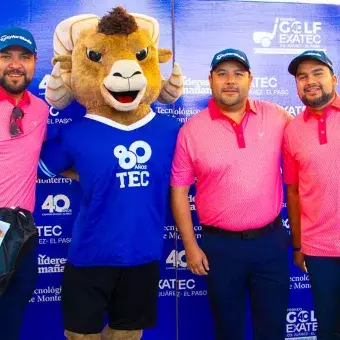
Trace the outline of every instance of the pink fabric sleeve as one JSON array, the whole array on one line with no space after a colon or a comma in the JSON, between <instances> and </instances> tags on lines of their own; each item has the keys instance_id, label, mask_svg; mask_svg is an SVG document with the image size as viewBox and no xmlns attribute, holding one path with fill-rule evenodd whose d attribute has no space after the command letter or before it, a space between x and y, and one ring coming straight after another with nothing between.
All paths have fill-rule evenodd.
<instances>
[{"instance_id":1,"label":"pink fabric sleeve","mask_svg":"<svg viewBox=\"0 0 340 340\"><path fill-rule=\"evenodd\" d=\"M283 175L284 183L289 184L297 184L298 182L298 166L297 162L292 154L290 144L287 128L284 134L282 150L283 166Z\"/></svg>"},{"instance_id":2,"label":"pink fabric sleeve","mask_svg":"<svg viewBox=\"0 0 340 340\"><path fill-rule=\"evenodd\" d=\"M186 134L187 130L182 127L179 132L178 136L173 160L172 165L170 185L176 187L186 186L190 185L194 183L195 175L193 164L188 145L188 140Z\"/></svg>"}]
</instances>

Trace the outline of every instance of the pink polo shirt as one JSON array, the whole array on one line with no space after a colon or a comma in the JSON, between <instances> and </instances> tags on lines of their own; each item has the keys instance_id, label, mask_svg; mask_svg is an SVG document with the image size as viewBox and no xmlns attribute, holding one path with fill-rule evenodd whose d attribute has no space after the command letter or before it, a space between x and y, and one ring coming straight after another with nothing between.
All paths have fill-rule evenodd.
<instances>
[{"instance_id":1,"label":"pink polo shirt","mask_svg":"<svg viewBox=\"0 0 340 340\"><path fill-rule=\"evenodd\" d=\"M286 184L298 184L301 213L301 236L302 247L301 251L305 254L313 256L340 256L340 136L340 98L337 94L335 99L325 110L322 116L317 115L307 109L299 114L287 127L284 135L283 154L283 166L284 180Z\"/></svg>"},{"instance_id":2,"label":"pink polo shirt","mask_svg":"<svg viewBox=\"0 0 340 340\"><path fill-rule=\"evenodd\" d=\"M19 206L33 212L35 201L35 191L37 175L37 168L41 146L45 136L49 110L46 103L26 90L18 105L24 112L24 117L22 121L24 133L17 137L12 138L9 131L10 119L15 103L12 97L0 87L0 162L1 166L0 171L0 207L4 207Z\"/></svg>"},{"instance_id":3,"label":"pink polo shirt","mask_svg":"<svg viewBox=\"0 0 340 340\"><path fill-rule=\"evenodd\" d=\"M171 185L176 187L187 186L193 184L196 176L196 207L200 223L219 227L224 229L236 231L259 228L274 220L281 210L283 199L282 180L280 168L280 161L282 141L284 129L292 117L281 107L269 102L254 100L248 100L247 110L242 121L239 126L221 113L212 98L208 107L187 121L179 132L172 169Z\"/></svg>"}]
</instances>

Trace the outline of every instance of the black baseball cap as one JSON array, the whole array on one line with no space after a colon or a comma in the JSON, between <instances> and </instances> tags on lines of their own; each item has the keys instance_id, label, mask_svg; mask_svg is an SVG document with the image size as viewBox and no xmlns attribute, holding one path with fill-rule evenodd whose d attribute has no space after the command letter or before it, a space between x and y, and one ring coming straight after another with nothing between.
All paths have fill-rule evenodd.
<instances>
[{"instance_id":1,"label":"black baseball cap","mask_svg":"<svg viewBox=\"0 0 340 340\"><path fill-rule=\"evenodd\" d=\"M215 54L215 55L212 60L211 64L210 71L212 71L216 68L219 63L230 60L235 60L241 63L245 66L248 71L250 71L250 66L249 61L245 53L239 50L229 48L219 52Z\"/></svg>"},{"instance_id":2,"label":"black baseball cap","mask_svg":"<svg viewBox=\"0 0 340 340\"><path fill-rule=\"evenodd\" d=\"M333 68L333 64L324 51L316 50L307 50L292 60L288 68L288 72L294 76L296 75L297 69L300 63L306 60L315 60L320 62L330 68L331 71L334 72Z\"/></svg>"}]
</instances>

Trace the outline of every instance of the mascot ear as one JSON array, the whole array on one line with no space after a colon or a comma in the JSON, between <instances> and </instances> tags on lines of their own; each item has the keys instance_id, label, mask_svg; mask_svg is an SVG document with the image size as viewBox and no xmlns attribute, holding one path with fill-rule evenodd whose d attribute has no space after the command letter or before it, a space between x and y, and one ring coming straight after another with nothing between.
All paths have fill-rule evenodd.
<instances>
[{"instance_id":1,"label":"mascot ear","mask_svg":"<svg viewBox=\"0 0 340 340\"><path fill-rule=\"evenodd\" d=\"M171 59L172 58L172 54L171 50L165 49L158 49L158 53L159 63L165 63Z\"/></svg>"}]
</instances>

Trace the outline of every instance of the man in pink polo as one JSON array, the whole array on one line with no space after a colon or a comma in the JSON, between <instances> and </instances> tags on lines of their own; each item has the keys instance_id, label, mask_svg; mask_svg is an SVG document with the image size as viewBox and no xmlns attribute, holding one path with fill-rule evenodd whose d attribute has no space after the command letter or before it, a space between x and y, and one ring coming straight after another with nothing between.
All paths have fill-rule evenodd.
<instances>
[{"instance_id":1,"label":"man in pink polo","mask_svg":"<svg viewBox=\"0 0 340 340\"><path fill-rule=\"evenodd\" d=\"M340 149L340 98L336 92L337 78L334 72L332 63L325 52L309 50L296 57L290 64L288 70L295 78L298 94L302 102L306 105L306 109L301 113L287 126L284 136L283 152L284 180L287 185L287 201L288 211L293 240L294 263L303 271L309 271L318 326L317 340L333 340L340 339L340 163L339 159Z\"/></svg>"},{"instance_id":2,"label":"man in pink polo","mask_svg":"<svg viewBox=\"0 0 340 340\"><path fill-rule=\"evenodd\" d=\"M289 275L288 254L289 236L283 227L280 215L283 201L283 193L280 166L281 147L284 129L291 117L284 109L272 103L248 99L248 95L252 80L248 58L241 50L227 49L216 54L212 61L209 79L213 97L209 102L208 107L189 120L181 129L179 133L172 170L172 204L173 214L184 244L188 266L193 273L199 275L206 275L209 299L215 323L216 339L245 340L246 299L250 293L253 323L254 340L283 340L285 332L285 322L289 293ZM194 234L188 198L189 189L196 179L196 206L203 233L202 250L198 245Z\"/></svg>"},{"instance_id":3,"label":"man in pink polo","mask_svg":"<svg viewBox=\"0 0 340 340\"><path fill-rule=\"evenodd\" d=\"M26 90L34 75L36 60L36 46L33 36L29 31L19 28L0 29L0 162L1 166L0 173L0 207L20 207L33 212L35 201L35 191L40 150L46 131L47 118L49 113L48 106L41 100ZM25 308L33 292L37 276L37 262L34 248L23 259L12 278L10 284L5 292L0 298L0 339L7 340L18 340Z\"/></svg>"}]
</instances>

